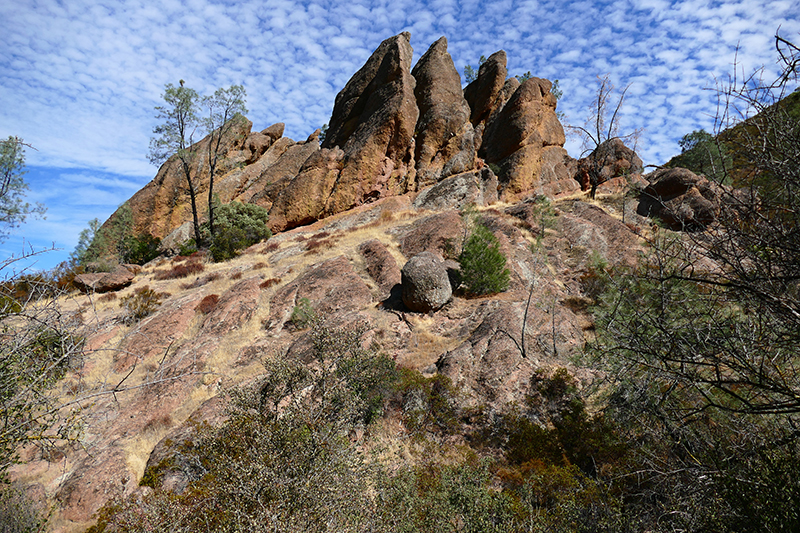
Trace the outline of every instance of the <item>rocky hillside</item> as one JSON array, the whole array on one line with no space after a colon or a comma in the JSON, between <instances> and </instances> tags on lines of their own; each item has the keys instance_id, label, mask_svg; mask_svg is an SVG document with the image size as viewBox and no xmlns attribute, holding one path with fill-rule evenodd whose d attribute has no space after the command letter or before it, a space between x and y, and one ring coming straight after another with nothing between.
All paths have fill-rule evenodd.
<instances>
[{"instance_id":1,"label":"rocky hillside","mask_svg":"<svg viewBox=\"0 0 800 533\"><path fill-rule=\"evenodd\" d=\"M283 137L281 124L253 133L248 122L226 140L227 160L215 187L223 201L253 202L269 209L272 238L251 247L235 260L215 264L201 254L190 257L161 256L102 293L89 291L62 300L63 313L74 315L86 340L84 361L59 384L64 398L85 398L80 439L46 455L32 447L12 474L58 506L51 524L55 531L80 531L93 523L93 516L110 498L148 493L140 482L147 466L159 465L199 421L219 422L226 392L263 372L262 360L307 357L311 344L301 314L310 311L337 328L361 322L367 329L364 343L376 345L400 367L449 378L458 389L460 406L498 413L524 398L535 370L567 366L578 381L590 379L589 371L570 365L594 327L586 308L591 302L591 268L596 262L634 263L653 214L680 225L714 213L714 191L697 176L663 172L646 180L629 171L638 159L631 151L603 160L609 175L592 202L581 191L579 166L563 149L564 135L548 80L507 78L505 52L494 53L481 67L477 79L463 91L444 38L434 43L413 68L408 33L386 39L338 95L322 146L316 133L301 143ZM409 296L408 262L426 251L434 254L428 270L451 273L476 216L498 240L510 273L509 289L497 294L469 298L446 280L431 288L448 295L420 312L410 301L440 298L426 294ZM167 251L188 236L189 210L176 160L169 160L149 184L130 199L136 232L165 237ZM177 467L162 485L178 491L187 484L186 472ZM401 442L408 430L400 422L387 426L387 439ZM648 187L643 199L625 193L633 181ZM648 199L664 196L656 211ZM131 303L141 303L146 312L137 315Z\"/></svg>"},{"instance_id":2,"label":"rocky hillside","mask_svg":"<svg viewBox=\"0 0 800 533\"><path fill-rule=\"evenodd\" d=\"M404 32L383 42L337 96L322 146L317 131L301 143L284 137L281 123L253 133L250 121L241 122L223 141L225 160L217 172L215 190L224 204L233 200L254 203L269 209L271 230L280 232L387 197L412 193L453 176L476 183L497 179L496 189L503 200L518 198L523 193L534 192L549 195L578 191L575 163L564 150L565 132L555 113L556 99L550 92L550 81L533 77L522 83L507 74L505 51L496 52L481 66L477 79L464 90L444 37L435 42L412 69L410 35ZM192 218L180 163L175 157L164 164L154 179L130 199L135 234L148 233L164 239ZM188 224L166 240L168 244L188 237ZM488 165L499 175L477 173ZM207 194L207 180L198 187L198 195ZM194 163L198 167L206 162L197 159Z\"/></svg>"}]
</instances>

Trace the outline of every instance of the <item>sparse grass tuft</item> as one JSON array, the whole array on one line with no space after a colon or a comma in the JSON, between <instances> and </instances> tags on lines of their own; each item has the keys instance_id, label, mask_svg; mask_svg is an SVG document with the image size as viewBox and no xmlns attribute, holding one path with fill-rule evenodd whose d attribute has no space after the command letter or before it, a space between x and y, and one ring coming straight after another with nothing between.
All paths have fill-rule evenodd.
<instances>
[{"instance_id":1,"label":"sparse grass tuft","mask_svg":"<svg viewBox=\"0 0 800 533\"><path fill-rule=\"evenodd\" d=\"M204 265L192 256L189 260L174 265L171 269L156 271L154 277L155 280L167 280L184 278L194 274L202 273L205 269Z\"/></svg>"}]
</instances>

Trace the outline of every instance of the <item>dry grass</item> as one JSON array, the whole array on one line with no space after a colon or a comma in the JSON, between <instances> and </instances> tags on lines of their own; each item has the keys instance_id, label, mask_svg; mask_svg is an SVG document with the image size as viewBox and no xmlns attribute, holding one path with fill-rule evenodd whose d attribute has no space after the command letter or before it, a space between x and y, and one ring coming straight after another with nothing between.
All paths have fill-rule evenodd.
<instances>
[{"instance_id":1,"label":"dry grass","mask_svg":"<svg viewBox=\"0 0 800 533\"><path fill-rule=\"evenodd\" d=\"M181 284L181 288L186 290L191 289L197 288L209 283L217 280L221 278L222 276L220 272L213 272L203 277L199 277L190 283Z\"/></svg>"},{"instance_id":2,"label":"dry grass","mask_svg":"<svg viewBox=\"0 0 800 533\"><path fill-rule=\"evenodd\" d=\"M191 275L200 273L205 270L205 266L201 262L194 260L188 260L185 262L181 262L174 265L171 269L165 270L156 270L154 273L154 280L168 280L185 278Z\"/></svg>"}]
</instances>

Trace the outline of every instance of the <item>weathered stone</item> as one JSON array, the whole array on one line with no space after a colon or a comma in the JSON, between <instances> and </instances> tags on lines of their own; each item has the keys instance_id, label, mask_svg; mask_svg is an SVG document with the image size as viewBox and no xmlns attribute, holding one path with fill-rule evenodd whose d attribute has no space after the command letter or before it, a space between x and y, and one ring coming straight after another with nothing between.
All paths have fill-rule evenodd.
<instances>
[{"instance_id":1,"label":"weathered stone","mask_svg":"<svg viewBox=\"0 0 800 533\"><path fill-rule=\"evenodd\" d=\"M497 201L497 178L487 166L481 170L460 174L449 177L430 187L421 191L412 204L416 209L426 209L436 211L447 209L456 209L471 204L484 206Z\"/></svg>"},{"instance_id":2,"label":"weathered stone","mask_svg":"<svg viewBox=\"0 0 800 533\"><path fill-rule=\"evenodd\" d=\"M117 266L112 272L104 273L84 274L76 276L73 283L82 292L94 292L101 293L117 291L131 284L135 276L132 272L123 266Z\"/></svg>"},{"instance_id":3,"label":"weathered stone","mask_svg":"<svg viewBox=\"0 0 800 533\"><path fill-rule=\"evenodd\" d=\"M464 223L457 211L450 210L426 217L411 226L404 234L399 236L401 251L405 256L410 258L424 251L434 252L444 257L459 255L464 237Z\"/></svg>"},{"instance_id":4,"label":"weathered stone","mask_svg":"<svg viewBox=\"0 0 800 533\"><path fill-rule=\"evenodd\" d=\"M358 248L359 252L364 259L367 273L376 283L384 296L388 295L394 286L401 283L401 273L399 268L395 259L383 243L376 239L372 239L361 244Z\"/></svg>"},{"instance_id":5,"label":"weathered stone","mask_svg":"<svg viewBox=\"0 0 800 533\"><path fill-rule=\"evenodd\" d=\"M275 332L279 331L290 318L294 307L304 298L308 300L309 304L320 317L331 319L358 310L372 302L372 295L368 285L358 276L349 260L343 255L313 266L293 281L277 291L270 301L270 316L266 321L266 329Z\"/></svg>"},{"instance_id":6,"label":"weathered stone","mask_svg":"<svg viewBox=\"0 0 800 533\"><path fill-rule=\"evenodd\" d=\"M602 143L587 157L579 160L576 179L579 183L582 190L589 190L594 182L595 187L615 177L641 173L643 169L643 164L641 160L633 150L624 145L623 141L618 138L613 138Z\"/></svg>"},{"instance_id":7,"label":"weathered stone","mask_svg":"<svg viewBox=\"0 0 800 533\"><path fill-rule=\"evenodd\" d=\"M133 221L132 233L136 235L147 233L161 239L185 222L193 219L183 166L177 156L172 156L162 165L154 179L131 197L127 204L131 209ZM241 150L244 141L250 133L252 124L247 118L236 122L222 140L220 153L225 154ZM193 160L190 171L195 178L197 198L201 205L201 216L206 212L202 208L202 200L208 193L208 168L205 157L198 157ZM197 149L202 154L207 148L209 137L200 140ZM108 228L119 215L119 209L102 227Z\"/></svg>"},{"instance_id":8,"label":"weathered stone","mask_svg":"<svg viewBox=\"0 0 800 533\"><path fill-rule=\"evenodd\" d=\"M407 192L414 182L414 131L419 114L414 93L415 82L409 71L413 52L409 42L411 34L404 32L383 42L337 96L323 148L341 147L345 154L340 175L326 200L324 215L330 215L379 198Z\"/></svg>"},{"instance_id":9,"label":"weathered stone","mask_svg":"<svg viewBox=\"0 0 800 533\"><path fill-rule=\"evenodd\" d=\"M507 59L505 51L501 50L491 55L479 68L478 77L464 89L464 96L470 106L471 112L470 120L473 125L477 125L487 119L493 110L497 98L505 83L507 75Z\"/></svg>"},{"instance_id":10,"label":"weathered stone","mask_svg":"<svg viewBox=\"0 0 800 533\"><path fill-rule=\"evenodd\" d=\"M720 207L721 187L703 176L699 176L686 169L679 168L657 170L646 177L650 184L642 191L637 211L641 216L658 217L669 229L691 231L702 230L717 219Z\"/></svg>"},{"instance_id":11,"label":"weathered stone","mask_svg":"<svg viewBox=\"0 0 800 533\"><path fill-rule=\"evenodd\" d=\"M416 127L416 164L418 189L450 175L443 172L446 168L451 174L461 172L474 168L475 154L472 125L469 121L470 108L463 96L461 85L461 79L450 55L447 51L447 39L443 37L434 43L418 62L411 72L416 81L415 94L420 115ZM455 164L447 165L454 158L458 159Z\"/></svg>"},{"instance_id":12,"label":"weathered stone","mask_svg":"<svg viewBox=\"0 0 800 533\"><path fill-rule=\"evenodd\" d=\"M342 161L344 154L340 148L336 147L332 149L321 149L313 153L304 164L296 178L288 182L277 196L270 209L268 225L273 232L279 232L312 222L323 217L326 210L326 201L330 196L339 178Z\"/></svg>"},{"instance_id":13,"label":"weathered stone","mask_svg":"<svg viewBox=\"0 0 800 533\"><path fill-rule=\"evenodd\" d=\"M406 307L412 311L426 313L437 310L446 304L452 298L452 289L446 267L441 256L431 252L423 252L411 258L403 267L401 271L402 277L402 300Z\"/></svg>"}]
</instances>

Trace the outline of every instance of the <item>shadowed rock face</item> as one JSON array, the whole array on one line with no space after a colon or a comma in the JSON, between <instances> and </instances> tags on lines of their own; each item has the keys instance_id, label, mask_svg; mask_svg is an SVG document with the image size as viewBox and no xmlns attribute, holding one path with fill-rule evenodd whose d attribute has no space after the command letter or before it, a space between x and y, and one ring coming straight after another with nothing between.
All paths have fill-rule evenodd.
<instances>
[{"instance_id":1,"label":"shadowed rock face","mask_svg":"<svg viewBox=\"0 0 800 533\"><path fill-rule=\"evenodd\" d=\"M641 215L658 217L669 229L694 231L703 229L716 220L719 214L722 189L719 185L686 169L676 168L672 169L659 169L646 177L650 183L641 193L637 212Z\"/></svg>"},{"instance_id":2,"label":"shadowed rock face","mask_svg":"<svg viewBox=\"0 0 800 533\"><path fill-rule=\"evenodd\" d=\"M476 126L488 118L495 107L495 101L503 88L508 73L506 68L507 60L505 51L501 50L491 55L480 67L477 79L468 85L464 90L464 96L471 109L470 121Z\"/></svg>"},{"instance_id":3,"label":"shadowed rock face","mask_svg":"<svg viewBox=\"0 0 800 533\"><path fill-rule=\"evenodd\" d=\"M475 168L475 152L473 128L469 121L470 109L463 95L460 76L447 49L447 39L443 37L433 43L411 72L416 81L415 93L420 115L416 127L416 163L418 187L423 187L454 174Z\"/></svg>"}]
</instances>

